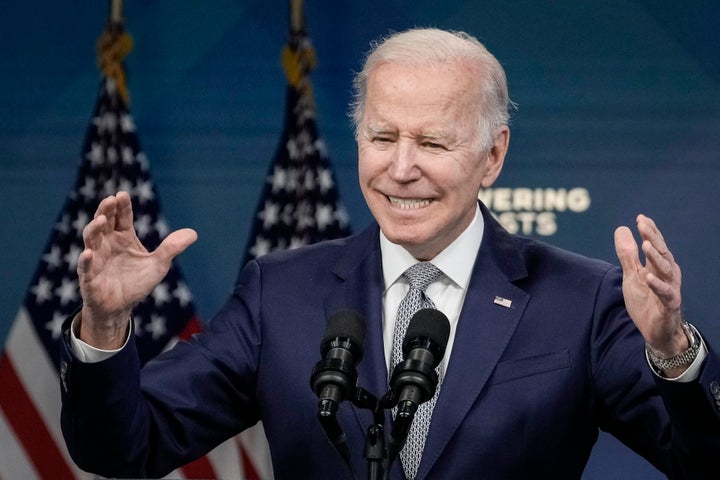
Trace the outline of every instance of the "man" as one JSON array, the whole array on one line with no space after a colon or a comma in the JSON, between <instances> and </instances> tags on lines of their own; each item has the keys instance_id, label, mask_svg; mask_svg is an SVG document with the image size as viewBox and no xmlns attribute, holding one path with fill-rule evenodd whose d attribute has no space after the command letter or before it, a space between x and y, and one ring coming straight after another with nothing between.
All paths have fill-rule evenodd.
<instances>
[{"instance_id":1,"label":"man","mask_svg":"<svg viewBox=\"0 0 720 480\"><path fill-rule=\"evenodd\" d=\"M325 437L316 417L318 400L308 383L328 317L343 307L360 311L368 323L364 357L358 368L358 385L379 396L387 391L392 352L396 313L410 287L403 272L414 264L431 262L440 273L422 294L450 319L450 338L440 371L441 384L427 433L413 447L419 456L393 463L389 478L463 478L518 479L539 476L561 479L579 479L601 427L609 431L671 478L706 478L720 446L720 416L714 395L720 397L720 360L681 317L680 270L653 220L640 214L636 221L647 263L643 265L630 229L620 226L614 237L622 269L510 234L502 229L476 197L480 188L491 186L501 172L509 141L507 88L504 73L496 59L472 36L420 28L394 35L374 48L356 82L355 120L361 190L377 222L353 237L266 256L246 265L234 293L203 332L139 369L131 333L131 308L163 278L172 259L195 240L196 233L188 229L172 232L155 252L146 252L133 231L130 199L124 192L104 200L84 232L86 250L80 255L78 269L84 304L64 342L63 431L73 457L80 467L109 476L155 476L164 474L262 419L268 437L277 478L345 478L348 470ZM366 427L373 421L368 412L344 402L338 413L356 471L362 469Z\"/></svg>"}]
</instances>

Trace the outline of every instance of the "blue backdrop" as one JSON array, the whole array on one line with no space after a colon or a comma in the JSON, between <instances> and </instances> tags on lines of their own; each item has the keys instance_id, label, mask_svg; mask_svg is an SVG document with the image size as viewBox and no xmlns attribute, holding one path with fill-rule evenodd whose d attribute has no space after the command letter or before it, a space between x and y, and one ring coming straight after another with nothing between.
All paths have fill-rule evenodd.
<instances>
[{"instance_id":1,"label":"blue backdrop","mask_svg":"<svg viewBox=\"0 0 720 480\"><path fill-rule=\"evenodd\" d=\"M579 1L362 0L358 2L305 0L306 22L320 62L313 75L321 135L327 143L342 197L356 231L370 220L356 181L356 151L346 113L352 75L358 68L371 40L390 31L416 26L431 26L468 31L481 39L506 67L511 95L519 107L512 124L511 148L500 181L482 196L508 228L582 253L615 261L612 234L617 225L634 223L635 214L642 211L656 218L684 271L685 313L714 344L720 344L720 324L712 300L718 293L720 259L714 243L720 236L718 175L720 171L720 3L712 1L635 0ZM237 274L266 170L274 153L282 125L285 82L279 60L288 29L286 0L196 2L188 0L126 0L124 12L136 46L127 61L133 113L170 226L196 228L201 238L179 259L201 315L207 319L225 299ZM0 19L0 269L4 279L0 294L0 345L4 341L62 204L74 181L79 152L94 102L99 78L94 48L107 16L107 2L88 0L69 2L9 0ZM602 436L584 479L662 478L614 440Z\"/></svg>"}]
</instances>

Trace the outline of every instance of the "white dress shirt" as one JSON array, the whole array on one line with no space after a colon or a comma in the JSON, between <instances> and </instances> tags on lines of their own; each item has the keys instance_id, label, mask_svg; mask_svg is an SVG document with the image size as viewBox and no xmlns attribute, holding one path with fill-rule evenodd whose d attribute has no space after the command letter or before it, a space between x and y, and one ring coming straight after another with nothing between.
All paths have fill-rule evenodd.
<instances>
[{"instance_id":1,"label":"white dress shirt","mask_svg":"<svg viewBox=\"0 0 720 480\"><path fill-rule=\"evenodd\" d=\"M446 315L450 323L450 335L441 366L443 373L446 371L452 348L459 316L470 280L475 261L482 239L484 228L483 219L478 206L474 220L459 237L430 261L434 265L443 272L443 276L425 289L426 296L432 300L436 308ZM397 311L400 303L409 290L409 283L402 275L407 268L418 262L409 252L399 245L391 243L381 231L380 239L383 273L385 287L383 295L383 334L386 364L389 372L393 334Z\"/></svg>"}]
</instances>

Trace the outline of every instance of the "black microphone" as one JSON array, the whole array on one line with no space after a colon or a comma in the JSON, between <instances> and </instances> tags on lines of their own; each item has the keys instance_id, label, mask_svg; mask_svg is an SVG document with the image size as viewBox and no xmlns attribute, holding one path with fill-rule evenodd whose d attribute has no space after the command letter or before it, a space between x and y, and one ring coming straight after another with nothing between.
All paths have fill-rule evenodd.
<instances>
[{"instance_id":1,"label":"black microphone","mask_svg":"<svg viewBox=\"0 0 720 480\"><path fill-rule=\"evenodd\" d=\"M351 397L355 390L357 379L356 365L363 357L363 345L366 332L366 324L362 316L358 312L345 309L334 313L329 319L320 349L323 358L316 364L313 370L310 381L311 388L319 398L318 409L318 418L330 442L340 453L349 465L350 453L345 442L345 436L335 416L339 405L343 401Z\"/></svg>"},{"instance_id":2,"label":"black microphone","mask_svg":"<svg viewBox=\"0 0 720 480\"><path fill-rule=\"evenodd\" d=\"M425 308L415 313L409 323L402 347L405 359L396 365L392 373L390 381L391 395L390 406L397 405L397 412L388 443L388 470L390 464L397 456L404 445L416 411L419 405L431 399L435 393L438 382L438 376L435 369L440 363L444 355L450 332L450 325L446 316L440 310Z\"/></svg>"}]
</instances>

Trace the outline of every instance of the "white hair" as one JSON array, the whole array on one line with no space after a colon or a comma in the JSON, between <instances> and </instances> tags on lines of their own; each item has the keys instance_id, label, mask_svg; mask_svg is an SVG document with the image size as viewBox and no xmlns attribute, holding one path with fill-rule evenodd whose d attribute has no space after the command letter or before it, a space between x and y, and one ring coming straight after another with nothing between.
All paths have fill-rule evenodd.
<instances>
[{"instance_id":1,"label":"white hair","mask_svg":"<svg viewBox=\"0 0 720 480\"><path fill-rule=\"evenodd\" d=\"M362 70L356 75L353 83L354 91L349 113L357 136L364 113L368 80L373 70L383 63L393 63L405 65L420 65L467 62L478 67L482 73L478 79L480 83L481 99L477 109L478 115L478 140L483 149L489 149L493 144L499 128L508 125L510 117L509 111L514 105L509 97L506 76L504 70L496 58L474 37L464 32L443 30L432 28L415 28L388 36L372 43Z\"/></svg>"}]
</instances>

